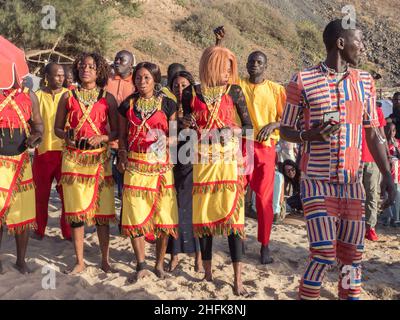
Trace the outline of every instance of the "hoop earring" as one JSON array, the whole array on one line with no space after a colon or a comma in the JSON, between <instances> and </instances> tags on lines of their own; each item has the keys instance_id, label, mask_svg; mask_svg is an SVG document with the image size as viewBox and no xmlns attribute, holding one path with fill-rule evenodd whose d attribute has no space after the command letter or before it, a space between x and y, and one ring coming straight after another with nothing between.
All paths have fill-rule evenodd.
<instances>
[{"instance_id":1,"label":"hoop earring","mask_svg":"<svg viewBox=\"0 0 400 320\"><path fill-rule=\"evenodd\" d=\"M156 83L154 87L154 91L158 94L162 91L162 85L160 83Z\"/></svg>"}]
</instances>

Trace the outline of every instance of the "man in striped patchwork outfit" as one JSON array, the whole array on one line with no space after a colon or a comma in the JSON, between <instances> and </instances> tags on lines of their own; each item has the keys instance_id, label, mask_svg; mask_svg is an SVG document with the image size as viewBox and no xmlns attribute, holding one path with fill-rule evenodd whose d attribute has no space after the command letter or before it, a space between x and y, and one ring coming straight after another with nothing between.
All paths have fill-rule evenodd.
<instances>
[{"instance_id":1,"label":"man in striped patchwork outfit","mask_svg":"<svg viewBox=\"0 0 400 320\"><path fill-rule=\"evenodd\" d=\"M310 246L310 258L300 284L299 299L318 299L323 278L327 269L337 261L340 269L338 286L339 298L354 300L359 298L361 290L361 264L364 247L365 221L364 210L365 193L362 184L362 172L361 149L363 126L369 149L383 176L381 186L388 195L387 206L394 201L394 186L385 149L385 139L377 128L379 124L376 109L376 97L374 81L371 75L367 72L349 67L356 66L365 50L362 33L358 28L345 28L340 19L329 22L322 36L328 53L326 60L318 65L294 75L287 88L287 103L281 120L281 136L288 141L302 144L300 168L302 172L301 192Z\"/></svg>"}]
</instances>

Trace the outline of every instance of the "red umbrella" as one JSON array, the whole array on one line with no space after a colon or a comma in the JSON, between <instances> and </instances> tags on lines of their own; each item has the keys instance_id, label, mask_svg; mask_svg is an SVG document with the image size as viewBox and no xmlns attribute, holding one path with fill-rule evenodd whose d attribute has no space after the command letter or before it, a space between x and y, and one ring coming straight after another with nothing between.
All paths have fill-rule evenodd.
<instances>
[{"instance_id":1,"label":"red umbrella","mask_svg":"<svg viewBox=\"0 0 400 320\"><path fill-rule=\"evenodd\" d=\"M28 66L26 62L25 55L24 51L18 48L13 44L1 36L0 37L0 89L10 89L14 84L14 78L19 86L21 86L23 78L28 75L29 71Z\"/></svg>"}]
</instances>

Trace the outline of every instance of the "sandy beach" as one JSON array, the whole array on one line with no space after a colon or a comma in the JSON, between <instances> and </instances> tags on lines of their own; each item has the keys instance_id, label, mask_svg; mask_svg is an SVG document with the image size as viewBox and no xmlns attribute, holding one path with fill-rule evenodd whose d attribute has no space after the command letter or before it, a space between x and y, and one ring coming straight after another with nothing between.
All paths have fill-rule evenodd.
<instances>
[{"instance_id":1,"label":"sandy beach","mask_svg":"<svg viewBox=\"0 0 400 320\"><path fill-rule=\"evenodd\" d=\"M111 263L118 273L106 274L99 269L100 255L97 235L94 228L86 228L85 237L85 260L88 266L85 272L78 276L68 276L61 272L74 261L73 243L61 239L61 232L59 226L60 202L53 190L49 207L49 220L46 236L42 241L30 239L28 248L27 261L32 273L28 275L21 275L13 266L15 259L15 242L12 236L4 235L0 254L4 272L0 276L0 299L133 299L169 299L176 300L201 299L210 300L215 299L226 300L237 299L232 290L233 273L230 261L227 240L223 238L217 238L214 243L214 257L213 261L214 283L202 282L203 274L194 271L194 258L184 254L180 255L180 264L173 273L168 273L166 280L159 280L154 273L139 282L131 284L127 283L127 278L135 269L135 260L129 239L119 236L117 225L111 228L110 251ZM273 226L271 245L272 254L275 260L273 264L264 266L259 263L259 245L257 241L257 221L247 217L246 226L246 252L243 265L243 281L250 295L249 299L272 300L289 300L297 298L297 287L308 256L307 248L308 244L305 226L301 217L286 218L283 224ZM361 298L366 300L375 299L400 299L400 239L398 230L385 227L378 227L379 241L374 243L367 241L363 265L363 284ZM320 299L337 299L337 269L333 268L327 275ZM55 270L55 289L43 289L42 283L49 267ZM152 268L155 262L155 245L146 244L147 265ZM166 260L166 266L169 259L169 254Z\"/></svg>"}]
</instances>

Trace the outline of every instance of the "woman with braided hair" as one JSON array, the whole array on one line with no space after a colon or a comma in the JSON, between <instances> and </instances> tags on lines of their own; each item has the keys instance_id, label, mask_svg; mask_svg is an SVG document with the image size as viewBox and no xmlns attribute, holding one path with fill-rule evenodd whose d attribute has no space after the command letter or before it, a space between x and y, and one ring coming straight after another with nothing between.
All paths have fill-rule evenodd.
<instances>
[{"instance_id":1,"label":"woman with braided hair","mask_svg":"<svg viewBox=\"0 0 400 320\"><path fill-rule=\"evenodd\" d=\"M177 237L178 221L178 211L174 183L173 166L168 149L169 121L176 121L176 103L160 91L156 91L156 86L161 80L161 74L158 66L149 62L142 62L137 65L134 71L133 77L137 91L125 100L119 107L119 161L118 165L121 172L124 172L123 203L121 217L121 230L124 235L130 236L137 263L137 273L129 279L130 282L143 277L148 273L145 267L145 249L144 234L154 233L156 239L156 259L155 274L161 279L165 277L164 268L164 260L169 236Z\"/></svg>"},{"instance_id":2,"label":"woman with braided hair","mask_svg":"<svg viewBox=\"0 0 400 320\"><path fill-rule=\"evenodd\" d=\"M114 97L103 89L107 82L110 70L105 58L95 53L82 53L75 61L73 65L73 71L80 88L66 93L61 97L58 107L55 124L55 134L60 138L65 140L65 147L63 152L61 182L64 196L65 215L72 228L72 235L77 260L74 268L66 273L76 274L84 271L85 267L83 256L84 224L91 225L96 224L102 256L102 262L101 267L104 272L112 272L109 263L109 224L115 220L114 190L109 153L107 143L117 138L117 103Z\"/></svg>"}]
</instances>

